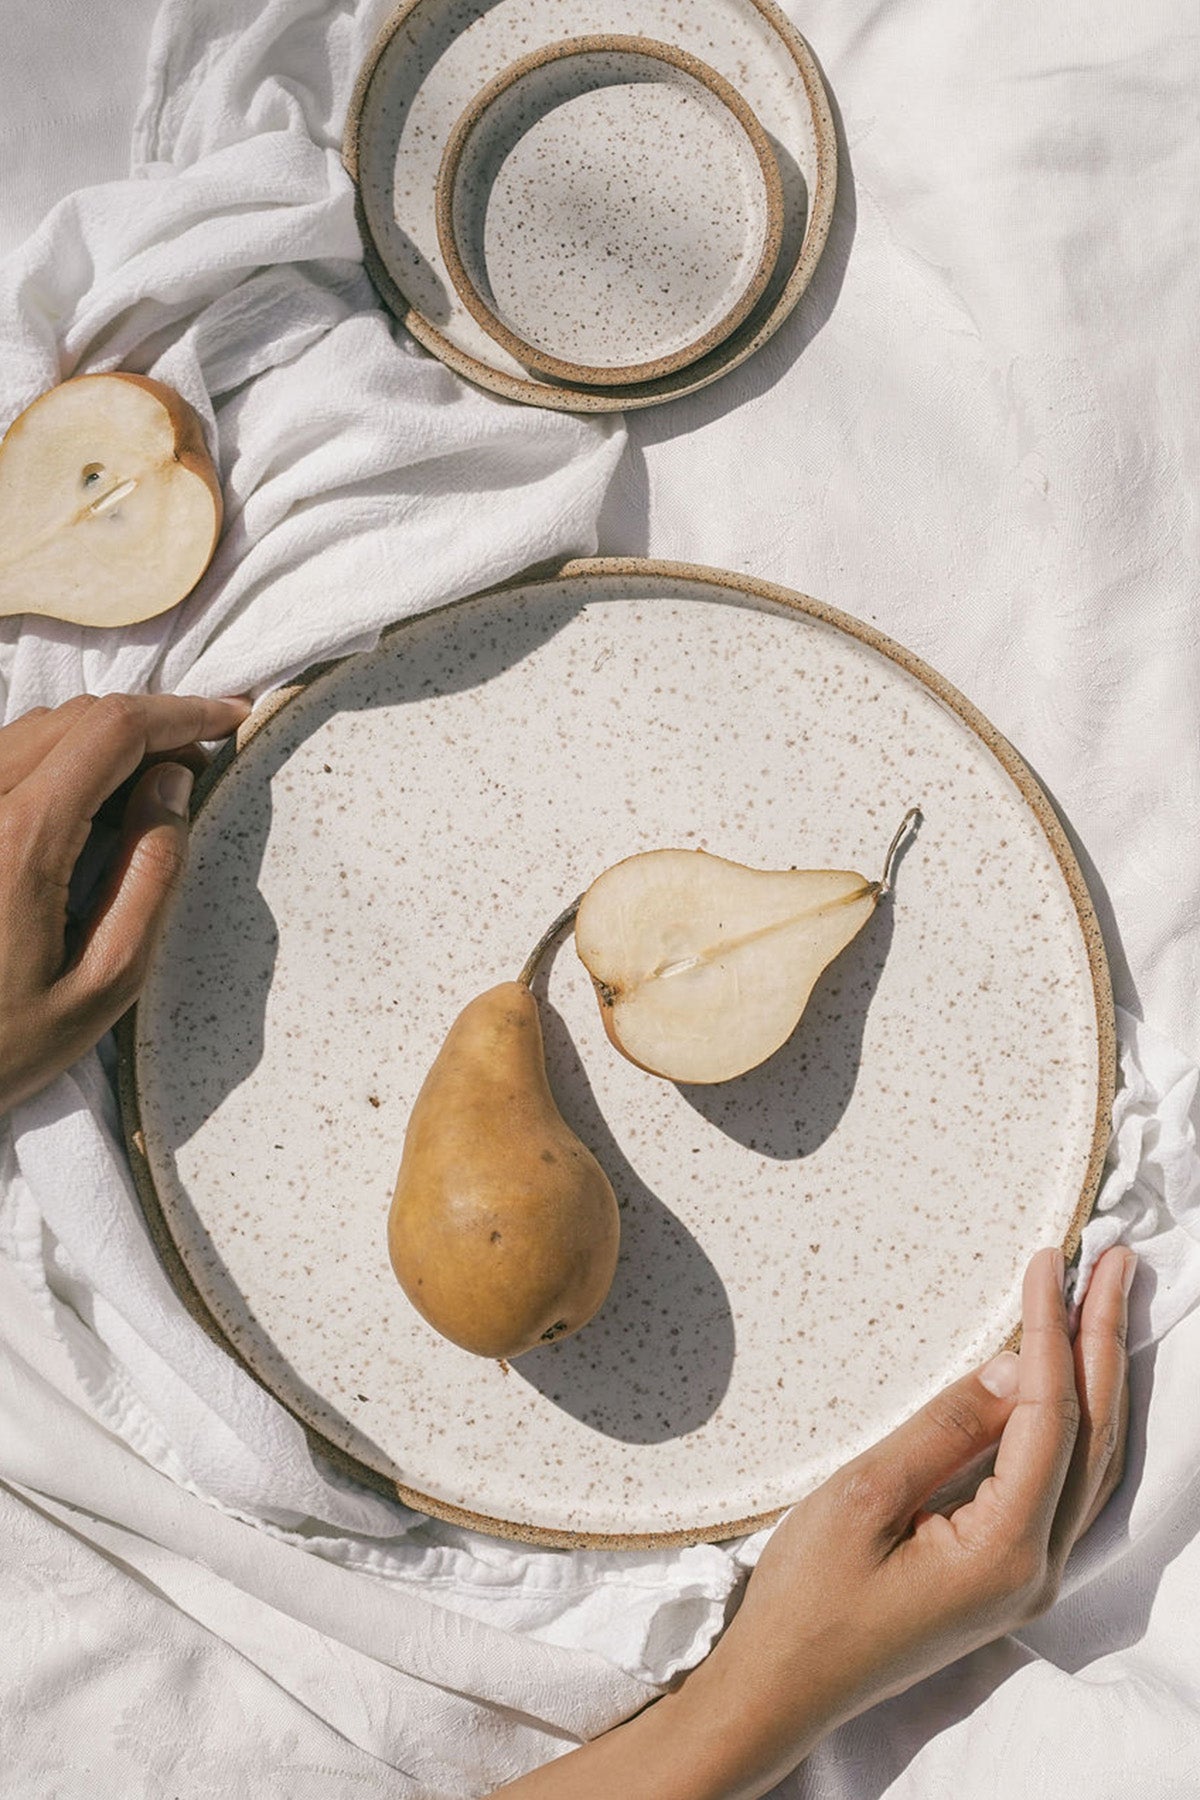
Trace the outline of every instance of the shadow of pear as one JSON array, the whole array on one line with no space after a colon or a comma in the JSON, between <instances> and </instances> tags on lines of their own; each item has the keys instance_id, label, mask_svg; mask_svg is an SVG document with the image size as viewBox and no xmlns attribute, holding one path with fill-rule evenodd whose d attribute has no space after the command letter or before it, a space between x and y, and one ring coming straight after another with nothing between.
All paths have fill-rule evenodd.
<instances>
[{"instance_id":1,"label":"shadow of pear","mask_svg":"<svg viewBox=\"0 0 1200 1800\"><path fill-rule=\"evenodd\" d=\"M680 1093L697 1112L722 1133L761 1155L781 1161L797 1160L815 1152L837 1130L853 1095L861 1063L863 1037L869 1010L888 956L895 926L891 900L878 907L859 933L819 977L795 1031L779 1051L741 1077L713 1085L679 1084Z\"/></svg>"},{"instance_id":2,"label":"shadow of pear","mask_svg":"<svg viewBox=\"0 0 1200 1800\"><path fill-rule=\"evenodd\" d=\"M612 1184L621 1211L621 1247L612 1287L599 1313L573 1336L527 1353L511 1364L512 1369L555 1405L603 1435L630 1443L653 1444L680 1438L704 1425L729 1387L735 1344L732 1310L720 1275L694 1236L634 1171L605 1123L566 1025L556 1010L539 994L548 1076L557 1105L568 1125L596 1157Z\"/></svg>"},{"instance_id":3,"label":"shadow of pear","mask_svg":"<svg viewBox=\"0 0 1200 1800\"><path fill-rule=\"evenodd\" d=\"M178 1086L172 1117L163 1121L169 1153L190 1141L224 1102L256 1069L264 1052L267 1012L280 944L280 927L262 891L262 872L273 822L272 784L296 752L339 714L414 706L446 694L480 688L530 656L570 623L582 604L575 596L538 606L497 604L486 597L458 602L399 624L376 650L317 666L317 678L268 723L248 751L237 752L232 741L220 751L197 787L205 806L194 830L191 867L180 898L181 923L168 970L176 1028L188 1043L189 1081ZM348 805L342 828L347 856L360 857L376 826L370 812ZM217 985L221 992L239 996L235 1019L216 1032L205 1022ZM336 756L311 778L335 783L343 778ZM487 607L479 629L453 628ZM407 921L414 938L424 930L425 921L414 913ZM408 906L402 892L396 906L402 915ZM183 1210L191 1205L181 1193L175 1203Z\"/></svg>"}]
</instances>

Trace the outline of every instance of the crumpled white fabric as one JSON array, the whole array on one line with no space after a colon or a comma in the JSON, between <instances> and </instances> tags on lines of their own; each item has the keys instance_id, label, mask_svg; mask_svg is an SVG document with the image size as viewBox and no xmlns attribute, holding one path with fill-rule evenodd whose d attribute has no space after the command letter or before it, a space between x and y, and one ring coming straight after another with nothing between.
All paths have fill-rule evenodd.
<instances>
[{"instance_id":1,"label":"crumpled white fabric","mask_svg":"<svg viewBox=\"0 0 1200 1800\"><path fill-rule=\"evenodd\" d=\"M1198 1068L1141 1021L1119 1011L1120 1083L1113 1110L1113 1133L1105 1174L1092 1216L1086 1225L1072 1295L1076 1307L1082 1302L1095 1263L1110 1246L1123 1241L1137 1248L1143 1264L1138 1306L1131 1323L1130 1348L1163 1336L1200 1298L1200 1170L1192 1112L1197 1090Z\"/></svg>"}]
</instances>

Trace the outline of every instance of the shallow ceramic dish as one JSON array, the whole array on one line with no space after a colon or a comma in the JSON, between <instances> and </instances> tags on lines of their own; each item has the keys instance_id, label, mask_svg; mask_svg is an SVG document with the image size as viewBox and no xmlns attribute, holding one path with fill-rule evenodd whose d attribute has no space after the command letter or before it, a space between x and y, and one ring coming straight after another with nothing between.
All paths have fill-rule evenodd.
<instances>
[{"instance_id":1,"label":"shallow ceramic dish","mask_svg":"<svg viewBox=\"0 0 1200 1800\"><path fill-rule=\"evenodd\" d=\"M1018 1325L1024 1262L1039 1244L1076 1246L1103 1161L1113 1086L1112 1002L1096 920L1061 826L1018 756L945 681L870 629L809 600L735 576L651 563L596 562L398 625L375 652L328 667L275 702L207 778L183 889L122 1048L126 1127L145 1204L173 1279L191 1307L344 1465L428 1511L536 1542L611 1545L724 1538L771 1517L1008 1339ZM459 1351L425 1326L392 1278L384 1242L390 1195L411 1103L450 1022L470 996L516 972L546 923L605 866L641 848L694 844L758 867L849 866L873 873L903 812L917 802L925 820L897 869L894 895L823 978L790 1044L756 1071L717 1088L681 1088L645 1075L614 1053L569 940L538 979L552 1087L565 1117L605 1166L622 1206L622 1255L609 1301L586 1329L502 1366Z\"/></svg>"},{"instance_id":2,"label":"shallow ceramic dish","mask_svg":"<svg viewBox=\"0 0 1200 1800\"><path fill-rule=\"evenodd\" d=\"M360 75L346 125L343 159L356 184L367 265L384 300L418 340L460 374L511 399L561 410L602 411L654 405L707 385L743 362L780 327L808 285L826 240L834 207L837 143L825 90L810 51L773 0L715 0L701 9L693 0L408 0L387 25ZM699 359L650 380L601 388L533 374L475 319L450 277L435 224L437 179L446 143L475 96L515 60L578 35L636 35L678 47L701 59L736 89L770 140L782 187L781 249L765 289L741 323Z\"/></svg>"},{"instance_id":3,"label":"shallow ceramic dish","mask_svg":"<svg viewBox=\"0 0 1200 1800\"><path fill-rule=\"evenodd\" d=\"M477 95L451 134L439 170L436 213L439 241L454 288L485 331L527 367L568 382L607 386L655 379L693 362L723 340L746 317L767 285L779 251L783 218L781 180L767 136L735 89L700 60L670 45L630 37L594 36L554 44L513 64Z\"/></svg>"}]
</instances>

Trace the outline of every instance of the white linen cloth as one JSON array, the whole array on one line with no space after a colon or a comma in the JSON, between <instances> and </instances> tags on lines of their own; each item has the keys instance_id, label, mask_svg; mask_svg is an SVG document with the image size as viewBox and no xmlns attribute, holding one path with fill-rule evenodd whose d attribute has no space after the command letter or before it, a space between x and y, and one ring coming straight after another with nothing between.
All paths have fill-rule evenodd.
<instances>
[{"instance_id":1,"label":"white linen cloth","mask_svg":"<svg viewBox=\"0 0 1200 1800\"><path fill-rule=\"evenodd\" d=\"M149 1252L119 1155L105 1080L94 1058L17 1114L1 1167L3 1589L17 1634L1 1660L0 1759L33 1794L476 1793L627 1714L711 1641L739 1572L726 1550L611 1558L522 1551L420 1522L314 1467L294 1425L189 1325ZM586 549L622 443L620 428L529 413L476 395L388 331L359 272L349 192L335 155L349 82L385 9L205 3L162 10L135 150L137 180L75 196L0 273L0 421L64 374L119 365L147 369L181 389L203 413L219 455L231 516L215 568L179 612L119 636L12 622L0 634L6 717L86 687L265 688L319 655L369 642L383 623L567 550ZM874 134L862 109L851 132L860 208L852 257L853 187L811 303L757 362L707 395L631 422L636 445L605 511L606 549L653 549L771 573L875 618L959 680L1069 793L1073 822L1088 825L1091 707L1104 717L1114 757L1136 762L1140 717L1125 719L1116 674L1139 648L1140 701L1173 718L1190 625L1179 591L1195 573L1193 521L1178 518L1179 456L1148 452L1134 495L1080 511L1078 490L1110 495L1107 441L1091 410L1007 447L986 408L956 408L1032 329L1001 283L987 290L1004 326L964 327L957 291L995 248L939 160L949 199L941 209L913 177L922 147L914 125ZM784 1790L824 1795L1040 1793L1051 1717L1065 1770L1095 1794L1130 1791L1127 1740L1151 1732L1163 1795L1195 1735L1200 1682L1178 1659L1168 1618L1159 1662L1120 1660L1149 1602L1144 1574L1187 1538L1186 1483L1200 1462L1188 1382L1200 1283L1191 1063L1123 1014L1120 1131L1085 1263L1118 1234L1138 1238L1149 1267L1135 1294L1134 1343L1166 1342L1137 1358L1131 1482L1070 1566L1071 1599L1015 1646L1012 1639L839 1733ZM880 79L887 57L945 105L964 63L994 50L983 15L932 70L882 24L823 5L803 18L849 120L856 93L912 108L912 87ZM1141 44L1130 71L1094 11L1059 23L1041 61L1060 80L1081 43L1111 64L1076 125L1100 169L1111 96L1165 62L1169 31ZM988 114L990 154L1005 173L1034 156L1051 114L1029 101ZM1126 812L1143 889L1164 865L1195 904L1167 831ZM1069 1668L1099 1616L1119 1633L1097 1705ZM1076 192L1053 187L1018 249L1062 243ZM1129 587L1169 650L1105 621L1103 599ZM941 584L890 568L897 542L914 570L954 570L974 600L968 616L933 600ZM1057 389L1038 362L1010 372L1022 407L1052 411ZM1089 571L1077 617L1055 614L1076 554ZM1073 494L1062 518L1030 498L1034 472ZM893 485L844 450L885 440ZM997 647L1007 630L1032 652L1015 684ZM956 527L969 504L994 507L970 552ZM1175 896L1137 929L1181 938ZM1054 606L1048 625L1018 591L1033 570ZM982 476L981 439L1007 475L999 503ZM896 235L915 212L931 242L915 252ZM1005 34L1004 93L1027 74ZM953 22L932 3L921 14L927 41ZM923 410L921 428L898 423L891 395ZM869 494L872 529L854 529Z\"/></svg>"}]
</instances>

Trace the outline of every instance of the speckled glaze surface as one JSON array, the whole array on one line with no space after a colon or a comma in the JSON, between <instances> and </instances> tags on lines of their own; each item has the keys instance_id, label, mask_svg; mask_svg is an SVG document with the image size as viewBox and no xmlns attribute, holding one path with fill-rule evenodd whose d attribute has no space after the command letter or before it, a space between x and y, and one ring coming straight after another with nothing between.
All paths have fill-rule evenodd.
<instances>
[{"instance_id":1,"label":"speckled glaze surface","mask_svg":"<svg viewBox=\"0 0 1200 1800\"><path fill-rule=\"evenodd\" d=\"M771 336L799 300L820 257L832 217L836 178L836 136L823 84L807 45L772 0L717 0L701 9L691 0L409 0L388 23L360 76L347 119L343 156L356 182L367 263L383 298L419 341L464 376L515 400L563 410L597 411L654 405L708 384L740 363ZM764 290L741 323L698 359L654 378L602 388L534 374L483 330L450 279L436 227L438 171L450 134L477 94L515 61L564 39L595 35L640 36L680 48L702 60L737 91L768 135L781 180L780 250Z\"/></svg>"},{"instance_id":2,"label":"speckled glaze surface","mask_svg":"<svg viewBox=\"0 0 1200 1800\"><path fill-rule=\"evenodd\" d=\"M470 600L396 628L376 652L329 667L276 703L206 781L184 890L123 1044L123 1103L136 1174L168 1265L189 1303L337 1456L427 1508L510 1535L555 1543L715 1540L775 1514L1014 1334L1024 1262L1049 1240L1074 1249L1100 1174L1113 1087L1112 1001L1096 920L1060 825L1013 750L942 680L871 631L815 603L732 576L636 562L571 564L558 578ZM608 863L652 846L699 846L757 867L877 867L895 824L914 802L925 820L898 864L894 894L822 979L789 1045L738 1082L687 1090L645 1075L613 1052L569 939L538 976L551 1083L564 1117L605 1166L622 1207L622 1255L610 1298L588 1328L503 1368L455 1349L420 1321L390 1274L386 1216L410 1105L450 1023L469 997L516 972L547 922Z\"/></svg>"},{"instance_id":3,"label":"speckled glaze surface","mask_svg":"<svg viewBox=\"0 0 1200 1800\"><path fill-rule=\"evenodd\" d=\"M437 229L448 272L467 308L489 334L528 367L571 383L616 384L655 379L700 358L744 320L770 279L782 233L782 188L770 142L734 88L703 62L668 44L611 36L566 40L520 60L475 97L447 142L438 177Z\"/></svg>"}]
</instances>

